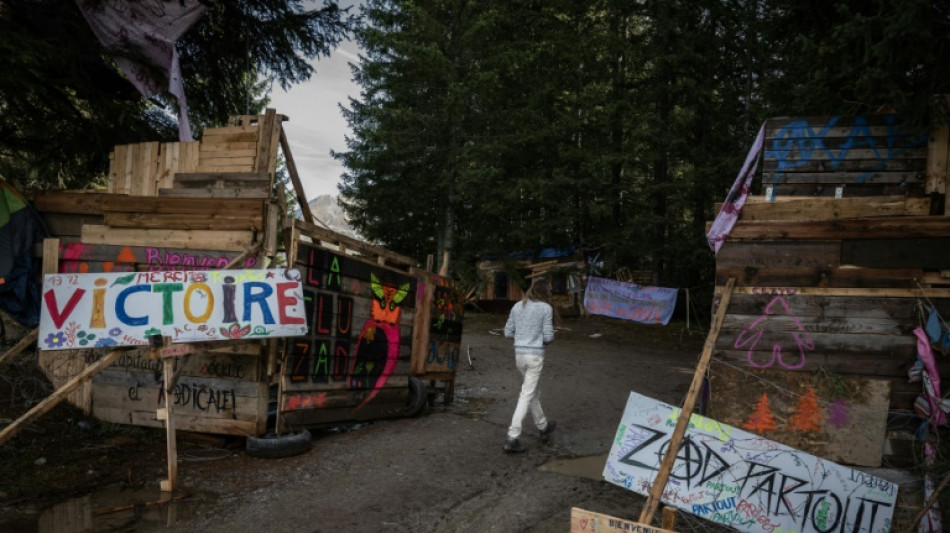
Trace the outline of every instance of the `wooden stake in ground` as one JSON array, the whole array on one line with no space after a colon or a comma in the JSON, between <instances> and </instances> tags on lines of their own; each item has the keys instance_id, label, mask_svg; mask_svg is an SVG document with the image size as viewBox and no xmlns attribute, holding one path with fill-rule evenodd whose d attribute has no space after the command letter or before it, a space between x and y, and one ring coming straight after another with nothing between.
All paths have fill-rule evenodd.
<instances>
[{"instance_id":1,"label":"wooden stake in ground","mask_svg":"<svg viewBox=\"0 0 950 533\"><path fill-rule=\"evenodd\" d=\"M1 445L18 432L22 425L44 414L50 410L86 380L104 368L110 365L125 352L134 348L127 347L114 350L95 363L87 367L80 373L44 400L35 406L25 414L5 428L0 433L0 443Z\"/></svg>"},{"instance_id":2,"label":"wooden stake in ground","mask_svg":"<svg viewBox=\"0 0 950 533\"><path fill-rule=\"evenodd\" d=\"M38 329L34 329L22 338L21 338L19 342L6 352L0 355L0 365L5 363L34 343L38 337Z\"/></svg>"},{"instance_id":3,"label":"wooden stake in ground","mask_svg":"<svg viewBox=\"0 0 950 533\"><path fill-rule=\"evenodd\" d=\"M174 492L177 488L177 444L172 406L174 402L171 396L174 388L175 377L174 372L174 361L173 356L161 356L162 348L168 345L169 338L154 334L150 339L149 359L163 359L163 383L165 407L158 409L156 413L158 420L164 420L166 428L166 441L168 469L168 478L161 481L160 485L162 492Z\"/></svg>"},{"instance_id":4,"label":"wooden stake in ground","mask_svg":"<svg viewBox=\"0 0 950 533\"><path fill-rule=\"evenodd\" d=\"M735 278L730 278L724 289L714 320L707 338L689 390L685 399L674 431L656 477L653 482L650 493L639 518L639 522L645 524L651 524L670 474L694 407L696 399L699 394L714 348L735 284Z\"/></svg>"}]
</instances>

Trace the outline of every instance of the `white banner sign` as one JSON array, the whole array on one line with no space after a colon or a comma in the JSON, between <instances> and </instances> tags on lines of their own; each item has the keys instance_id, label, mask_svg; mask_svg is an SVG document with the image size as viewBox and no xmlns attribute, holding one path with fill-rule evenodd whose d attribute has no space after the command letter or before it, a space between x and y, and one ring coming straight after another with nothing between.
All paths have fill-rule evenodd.
<instances>
[{"instance_id":1,"label":"white banner sign","mask_svg":"<svg viewBox=\"0 0 950 533\"><path fill-rule=\"evenodd\" d=\"M888 533L891 529L891 521L897 498L897 486L889 481L833 463L764 438L694 414L679 449L662 497L662 502L711 521L744 531L773 533L840 532ZM635 393L631 393L604 469L605 480L648 497L678 419L680 409Z\"/></svg>"},{"instance_id":2,"label":"white banner sign","mask_svg":"<svg viewBox=\"0 0 950 533\"><path fill-rule=\"evenodd\" d=\"M189 342L305 335L307 329L303 292L298 271L281 270L182 271L80 274L53 274L44 276L42 307L40 319L38 345L41 350L88 348L100 346L124 346L145 345L151 335L169 336L173 342Z\"/></svg>"}]
</instances>

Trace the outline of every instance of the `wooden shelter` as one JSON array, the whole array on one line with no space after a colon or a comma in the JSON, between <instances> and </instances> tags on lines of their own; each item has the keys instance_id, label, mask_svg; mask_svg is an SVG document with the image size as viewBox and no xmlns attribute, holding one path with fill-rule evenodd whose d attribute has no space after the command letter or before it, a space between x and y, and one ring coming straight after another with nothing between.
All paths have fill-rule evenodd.
<instances>
[{"instance_id":1,"label":"wooden shelter","mask_svg":"<svg viewBox=\"0 0 950 533\"><path fill-rule=\"evenodd\" d=\"M874 468L910 467L921 454L921 436L936 428L914 408L924 390L919 374L917 329L935 323L945 332L950 314L950 215L947 204L948 137L946 128L933 134L913 130L894 115L775 118L765 123L760 195L750 196L716 257L717 293L733 278L735 283L710 366L708 416L839 463ZM950 377L946 343L931 342L939 377ZM905 508L922 504L904 501Z\"/></svg>"},{"instance_id":2,"label":"wooden shelter","mask_svg":"<svg viewBox=\"0 0 950 533\"><path fill-rule=\"evenodd\" d=\"M31 199L54 237L45 241L43 251L44 272L65 274L107 272L214 270L289 266L299 269L304 285L309 333L303 337L225 342L205 345L174 359L172 383L165 387L162 362L150 357L146 346L125 353L70 393L69 400L100 420L146 426L165 427L157 409L172 400L174 428L199 432L259 436L268 431L325 426L348 421L415 414L437 393L451 403L461 338L461 299L450 280L419 267L413 259L323 228L310 212L281 123L287 119L270 108L263 116L234 116L225 127L205 129L200 142L150 142L114 147L106 191L37 191ZM88 347L65 351L41 351L39 361L47 375L57 387L71 380L105 352L113 339L90 339ZM278 150L282 151L304 219L289 218L284 186L275 179Z\"/></svg>"}]
</instances>

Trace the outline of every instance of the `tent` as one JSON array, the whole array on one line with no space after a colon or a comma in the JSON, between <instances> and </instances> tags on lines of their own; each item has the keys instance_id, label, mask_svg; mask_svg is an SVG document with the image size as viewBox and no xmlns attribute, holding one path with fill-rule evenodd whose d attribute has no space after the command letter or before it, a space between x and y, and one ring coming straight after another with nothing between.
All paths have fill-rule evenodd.
<instances>
[{"instance_id":1,"label":"tent","mask_svg":"<svg viewBox=\"0 0 950 533\"><path fill-rule=\"evenodd\" d=\"M25 199L4 179L0 177L0 309L6 312L16 321L27 327L35 327L39 321L41 286L41 262L33 253L34 245L42 241L48 235L41 219Z\"/></svg>"}]
</instances>

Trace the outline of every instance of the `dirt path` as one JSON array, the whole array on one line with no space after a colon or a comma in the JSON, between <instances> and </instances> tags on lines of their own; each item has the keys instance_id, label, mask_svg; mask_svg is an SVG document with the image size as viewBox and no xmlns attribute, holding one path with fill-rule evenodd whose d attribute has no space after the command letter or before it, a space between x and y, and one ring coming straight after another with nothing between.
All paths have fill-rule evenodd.
<instances>
[{"instance_id":1,"label":"dirt path","mask_svg":"<svg viewBox=\"0 0 950 533\"><path fill-rule=\"evenodd\" d=\"M183 454L179 469L182 504L171 510L141 506L122 517L110 512L114 521L139 531L162 531L170 521L176 531L233 532L264 528L274 531L369 531L456 532L567 531L572 506L621 517L636 518L643 499L631 492L597 479L566 473L571 459L602 455L608 451L630 390L671 403L682 402L704 339L702 334L684 335L678 327L649 327L597 317L565 320L547 354L541 383L545 413L559 425L550 444L541 443L529 420L523 440L530 450L522 455L508 455L501 450L520 384L509 341L500 335L505 316L470 314L466 319L454 404L435 404L425 415L315 433L311 451L285 459L254 459L238 449L210 451L188 443L179 444ZM164 456L159 449L145 465L131 465L130 478L148 479L141 489L157 500L159 480L164 476ZM82 504L97 510L111 507L102 500ZM682 530L706 528L685 518Z\"/></svg>"}]
</instances>

